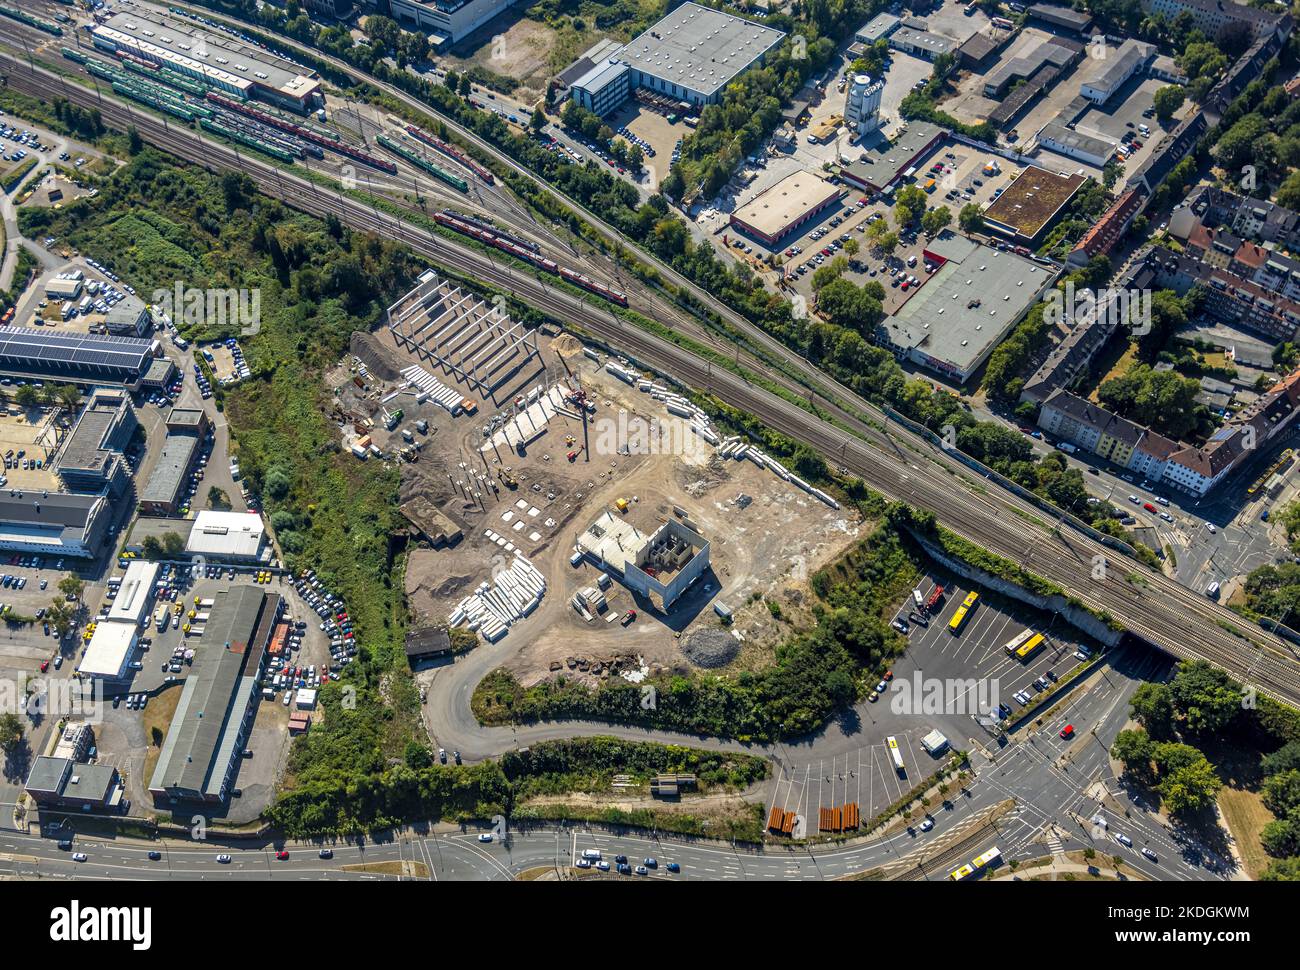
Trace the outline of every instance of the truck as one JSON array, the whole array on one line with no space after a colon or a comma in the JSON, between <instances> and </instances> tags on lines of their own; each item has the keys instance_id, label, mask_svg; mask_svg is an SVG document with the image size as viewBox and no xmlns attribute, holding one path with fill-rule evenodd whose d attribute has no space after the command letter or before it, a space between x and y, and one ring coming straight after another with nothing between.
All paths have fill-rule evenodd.
<instances>
[{"instance_id":1,"label":"truck","mask_svg":"<svg viewBox=\"0 0 1300 970\"><path fill-rule=\"evenodd\" d=\"M942 752L949 744L948 740L942 733L937 730L931 730L921 741L922 746L926 752L933 756Z\"/></svg>"},{"instance_id":2,"label":"truck","mask_svg":"<svg viewBox=\"0 0 1300 970\"><path fill-rule=\"evenodd\" d=\"M157 630L160 632L164 631L167 627L169 620L168 612L166 607L161 606L155 611L154 620Z\"/></svg>"}]
</instances>

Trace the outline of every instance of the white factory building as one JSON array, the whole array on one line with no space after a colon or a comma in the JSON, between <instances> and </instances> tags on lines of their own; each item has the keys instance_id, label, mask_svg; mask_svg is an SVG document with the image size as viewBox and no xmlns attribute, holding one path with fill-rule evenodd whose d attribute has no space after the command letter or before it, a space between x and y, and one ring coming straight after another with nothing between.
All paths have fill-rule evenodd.
<instances>
[{"instance_id":1,"label":"white factory building","mask_svg":"<svg viewBox=\"0 0 1300 970\"><path fill-rule=\"evenodd\" d=\"M514 5L517 0L390 0L389 5L392 17L408 30L431 33L430 39L436 48L450 46Z\"/></svg>"},{"instance_id":2,"label":"white factory building","mask_svg":"<svg viewBox=\"0 0 1300 970\"><path fill-rule=\"evenodd\" d=\"M241 562L254 563L268 559L265 525L257 513L204 510L197 514L186 545L186 554L203 557L214 562Z\"/></svg>"},{"instance_id":3,"label":"white factory building","mask_svg":"<svg viewBox=\"0 0 1300 970\"><path fill-rule=\"evenodd\" d=\"M129 665L137 646L140 628L130 624L105 621L97 625L77 669L77 673L82 677L114 682L129 680L131 671Z\"/></svg>"},{"instance_id":4,"label":"white factory building","mask_svg":"<svg viewBox=\"0 0 1300 970\"><path fill-rule=\"evenodd\" d=\"M108 610L108 620L121 622L136 626L144 626L147 622L160 568L157 563L137 559L130 562Z\"/></svg>"},{"instance_id":5,"label":"white factory building","mask_svg":"<svg viewBox=\"0 0 1300 970\"><path fill-rule=\"evenodd\" d=\"M642 88L697 106L718 103L727 84L763 59L785 37L785 33L724 12L689 2L682 4L640 36L600 57L582 74L574 78L572 68L561 76L570 79L571 96L582 106L603 115L618 109L634 89Z\"/></svg>"}]
</instances>

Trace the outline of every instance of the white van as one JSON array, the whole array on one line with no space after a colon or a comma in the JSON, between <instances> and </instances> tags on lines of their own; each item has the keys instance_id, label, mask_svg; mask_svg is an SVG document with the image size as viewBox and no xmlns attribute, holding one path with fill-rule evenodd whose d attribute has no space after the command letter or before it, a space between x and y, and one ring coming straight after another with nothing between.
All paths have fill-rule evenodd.
<instances>
[{"instance_id":1,"label":"white van","mask_svg":"<svg viewBox=\"0 0 1300 970\"><path fill-rule=\"evenodd\" d=\"M1220 584L1217 582L1213 582L1206 588L1206 596L1213 599L1218 597L1220 593Z\"/></svg>"},{"instance_id":2,"label":"white van","mask_svg":"<svg viewBox=\"0 0 1300 970\"><path fill-rule=\"evenodd\" d=\"M597 861L602 858L601 850L592 848L593 849L584 849L582 853L582 858L588 860Z\"/></svg>"}]
</instances>

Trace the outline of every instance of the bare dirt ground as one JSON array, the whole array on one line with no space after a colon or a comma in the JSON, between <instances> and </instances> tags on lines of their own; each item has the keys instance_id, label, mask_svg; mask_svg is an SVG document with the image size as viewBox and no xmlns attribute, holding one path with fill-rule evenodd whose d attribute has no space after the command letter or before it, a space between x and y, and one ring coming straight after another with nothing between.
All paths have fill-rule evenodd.
<instances>
[{"instance_id":1,"label":"bare dirt ground","mask_svg":"<svg viewBox=\"0 0 1300 970\"><path fill-rule=\"evenodd\" d=\"M389 434L378 420L368 432L386 454L403 445L398 435L420 418L428 422L428 434L418 435L419 459L402 465L402 501L434 508L463 532L460 542L438 548L416 547L409 554L404 588L415 626L444 623L459 601L513 560L513 551L484 535L487 530L506 537L547 579L546 595L533 614L512 626L506 638L518 650L507 664L525 685L561 672L593 682L625 672L630 679L664 670L686 669L692 664L682 647L702 628L731 637L734 645L722 666L757 667L770 662L772 648L791 631L791 621L807 621L808 575L848 547L863 531L856 515L831 508L748 461L722 459L692 436L683 447L624 455L611 441L610 428L670 420L662 404L612 376L583 354L578 340L566 335L540 343L545 379L582 387L594 408L585 423L577 412L556 414L522 453L506 447L485 448L485 428L498 411L512 411L515 392L495 395L505 408L479 398L430 360L417 362L440 380L481 403L476 415L455 417L430 402L418 406L409 393L388 402L404 411L401 427ZM605 592L609 608L587 621L568 602L578 590L595 584L602 572L588 562L575 567L569 563L577 536L621 498L628 502L626 517L645 534L682 510L711 545L710 567L667 613L613 581ZM379 381L417 361L381 330L352 344L369 369L370 389L362 392L351 380L333 380L342 411L378 410L378 398L401 385ZM712 608L719 601L734 611L734 623L725 629ZM626 627L617 621L630 609L637 619Z\"/></svg>"},{"instance_id":2,"label":"bare dirt ground","mask_svg":"<svg viewBox=\"0 0 1300 970\"><path fill-rule=\"evenodd\" d=\"M559 69L553 67L553 53L559 48L577 48L569 60L581 53L581 39L562 42L560 34L547 25L524 18L521 10L493 20L471 36L468 41L458 44L452 54L440 58L441 66L451 70L462 71L474 66L480 66L502 76L514 78L522 84L512 95L522 102L530 101L525 92L535 98L544 95L549 77L568 64L561 64Z\"/></svg>"}]
</instances>

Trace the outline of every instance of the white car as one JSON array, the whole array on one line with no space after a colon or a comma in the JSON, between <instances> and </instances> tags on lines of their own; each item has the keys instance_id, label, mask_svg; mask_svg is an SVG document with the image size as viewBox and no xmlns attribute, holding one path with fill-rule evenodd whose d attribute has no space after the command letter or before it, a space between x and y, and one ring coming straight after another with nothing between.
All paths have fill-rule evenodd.
<instances>
[{"instance_id":1,"label":"white car","mask_svg":"<svg viewBox=\"0 0 1300 970\"><path fill-rule=\"evenodd\" d=\"M934 823L933 819L927 817L921 824L920 827L922 831L929 831L934 828Z\"/></svg>"},{"instance_id":2,"label":"white car","mask_svg":"<svg viewBox=\"0 0 1300 970\"><path fill-rule=\"evenodd\" d=\"M1217 532L1216 526L1212 523L1207 522L1206 527L1212 534Z\"/></svg>"},{"instance_id":3,"label":"white car","mask_svg":"<svg viewBox=\"0 0 1300 970\"><path fill-rule=\"evenodd\" d=\"M228 854L220 854L216 857L216 861L221 864L228 864L232 862L232 857Z\"/></svg>"},{"instance_id":4,"label":"white car","mask_svg":"<svg viewBox=\"0 0 1300 970\"><path fill-rule=\"evenodd\" d=\"M493 840L493 835L490 833L480 833L477 840L481 843L491 843Z\"/></svg>"},{"instance_id":5,"label":"white car","mask_svg":"<svg viewBox=\"0 0 1300 970\"><path fill-rule=\"evenodd\" d=\"M75 862L83 862L87 861L87 855L79 852L73 854L72 859Z\"/></svg>"}]
</instances>

